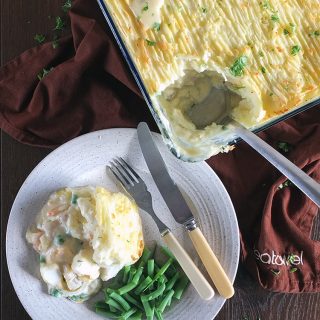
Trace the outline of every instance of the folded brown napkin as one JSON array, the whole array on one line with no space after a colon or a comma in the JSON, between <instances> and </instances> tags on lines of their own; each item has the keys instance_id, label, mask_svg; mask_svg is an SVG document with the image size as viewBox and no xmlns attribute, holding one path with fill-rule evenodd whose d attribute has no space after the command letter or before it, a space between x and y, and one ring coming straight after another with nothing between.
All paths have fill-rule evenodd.
<instances>
[{"instance_id":1,"label":"folded brown napkin","mask_svg":"<svg viewBox=\"0 0 320 320\"><path fill-rule=\"evenodd\" d=\"M59 48L53 49L52 44L48 43L26 51L0 69L0 124L2 129L21 142L41 146L54 147L72 138L87 132L105 128L118 127L135 127L141 121L147 121L154 130L156 127L149 111L106 25L95 1L87 0L76 0L70 12L71 28L72 35L61 40ZM310 238L312 224L318 208L245 143L240 143L234 151L211 158L208 163L218 174L224 183L235 205L241 234L241 260L252 274L263 287L275 291L293 292L310 291L320 291L320 243ZM275 126L261 134L262 138L283 151L289 159L309 173L316 180L320 181L320 107L314 108ZM43 69L52 70L40 81L37 76Z\"/></svg>"}]
</instances>

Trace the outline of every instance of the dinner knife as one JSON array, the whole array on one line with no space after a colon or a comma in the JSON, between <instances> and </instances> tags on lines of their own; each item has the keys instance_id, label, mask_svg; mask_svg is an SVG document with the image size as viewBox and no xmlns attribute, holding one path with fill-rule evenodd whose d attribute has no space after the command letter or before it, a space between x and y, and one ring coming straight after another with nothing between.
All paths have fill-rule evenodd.
<instances>
[{"instance_id":1,"label":"dinner knife","mask_svg":"<svg viewBox=\"0 0 320 320\"><path fill-rule=\"evenodd\" d=\"M232 284L221 265L198 226L191 211L177 186L170 176L167 169L164 161L152 138L152 136L147 124L143 122L140 122L137 129L139 143L145 160L155 183L175 220L186 228L193 244L213 282L220 295L226 298L232 297L234 293L234 289Z\"/></svg>"}]
</instances>

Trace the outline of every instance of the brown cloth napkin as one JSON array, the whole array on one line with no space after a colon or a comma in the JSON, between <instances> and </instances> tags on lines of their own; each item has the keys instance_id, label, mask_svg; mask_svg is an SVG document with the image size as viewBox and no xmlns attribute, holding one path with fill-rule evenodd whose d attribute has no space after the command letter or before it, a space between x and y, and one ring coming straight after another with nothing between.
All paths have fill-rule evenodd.
<instances>
[{"instance_id":1,"label":"brown cloth napkin","mask_svg":"<svg viewBox=\"0 0 320 320\"><path fill-rule=\"evenodd\" d=\"M72 138L87 132L104 128L119 127L136 127L139 121L146 121L156 130L155 124L132 78L95 1L87 0L77 0L73 4L70 14L72 36L62 39L57 49L52 49L52 44L48 43L26 51L3 67L0 71L0 124L2 129L21 142L39 146L55 147ZM241 260L261 285L270 290L287 292L320 291L320 243L310 238L312 223L319 209L295 187L289 185L285 178L246 144L240 143L235 150L229 153L216 156L208 160L209 165L217 172L231 196L237 213L241 235ZM260 135L274 147L281 141L288 142L293 148L286 153L290 160L302 168L318 181L320 180L320 107L314 108L275 126ZM39 82L37 74L44 68L48 70L53 67L52 71Z\"/></svg>"}]
</instances>

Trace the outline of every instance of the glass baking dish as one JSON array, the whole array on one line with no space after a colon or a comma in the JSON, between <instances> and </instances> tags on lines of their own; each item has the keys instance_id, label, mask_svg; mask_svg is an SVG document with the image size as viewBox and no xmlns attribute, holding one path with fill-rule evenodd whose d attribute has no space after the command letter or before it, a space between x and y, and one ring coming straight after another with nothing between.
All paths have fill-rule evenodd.
<instances>
[{"instance_id":1,"label":"glass baking dish","mask_svg":"<svg viewBox=\"0 0 320 320\"><path fill-rule=\"evenodd\" d=\"M140 74L125 44L107 7L104 0L97 0L97 1L118 45L124 58L125 59L142 94L158 126L164 140L171 152L177 157L185 161L193 162L204 160L209 157L193 157L189 155L186 155L176 150L178 149L173 140L165 123L161 119L152 101ZM316 98L287 112L261 123L257 126L249 129L255 133L260 132L278 123L320 104L320 98ZM226 141L226 145L232 146L238 143L241 139L233 134L228 135L228 140Z\"/></svg>"}]
</instances>

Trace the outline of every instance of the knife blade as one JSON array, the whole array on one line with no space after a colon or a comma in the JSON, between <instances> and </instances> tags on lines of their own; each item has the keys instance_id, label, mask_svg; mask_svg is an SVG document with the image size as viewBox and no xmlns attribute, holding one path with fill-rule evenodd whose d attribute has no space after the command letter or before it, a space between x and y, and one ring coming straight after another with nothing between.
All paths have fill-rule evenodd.
<instances>
[{"instance_id":1,"label":"knife blade","mask_svg":"<svg viewBox=\"0 0 320 320\"><path fill-rule=\"evenodd\" d=\"M145 160L154 181L175 220L179 223L185 226L192 242L220 295L226 298L229 298L233 296L234 292L233 286L222 267L220 263L207 242L201 231L197 226L196 222L192 213L181 193L178 187L171 177L164 161L160 153L153 140L151 133L147 124L141 121L138 126L137 131L139 143Z\"/></svg>"},{"instance_id":2,"label":"knife blade","mask_svg":"<svg viewBox=\"0 0 320 320\"><path fill-rule=\"evenodd\" d=\"M165 163L153 141L150 131L146 123L140 123L137 130L138 134L138 138L142 151L144 157L152 177L174 218L178 223L183 224L187 223L194 218L192 213L185 201L179 189L168 173L168 170Z\"/></svg>"}]
</instances>

